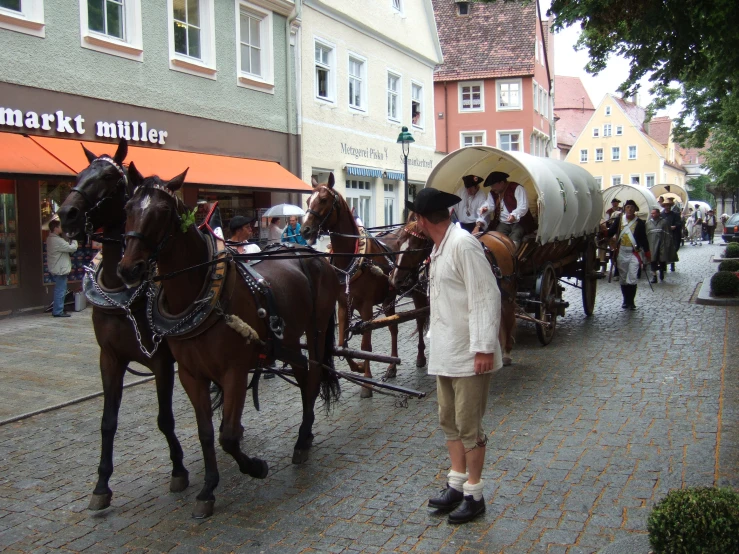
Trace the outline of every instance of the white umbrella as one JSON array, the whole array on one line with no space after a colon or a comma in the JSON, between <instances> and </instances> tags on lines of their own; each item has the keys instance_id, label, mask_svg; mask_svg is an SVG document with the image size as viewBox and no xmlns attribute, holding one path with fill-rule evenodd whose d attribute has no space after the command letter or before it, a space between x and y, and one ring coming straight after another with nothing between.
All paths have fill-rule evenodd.
<instances>
[{"instance_id":1,"label":"white umbrella","mask_svg":"<svg viewBox=\"0 0 739 554\"><path fill-rule=\"evenodd\" d=\"M274 217L305 216L305 211L298 206L289 204L279 204L268 209L263 215L263 217Z\"/></svg>"}]
</instances>

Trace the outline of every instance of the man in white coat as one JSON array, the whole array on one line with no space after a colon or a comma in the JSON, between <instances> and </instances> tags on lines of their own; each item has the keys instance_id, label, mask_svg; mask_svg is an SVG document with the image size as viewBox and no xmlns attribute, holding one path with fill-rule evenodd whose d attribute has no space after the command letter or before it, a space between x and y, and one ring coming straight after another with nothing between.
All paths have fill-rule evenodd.
<instances>
[{"instance_id":1,"label":"man in white coat","mask_svg":"<svg viewBox=\"0 0 739 554\"><path fill-rule=\"evenodd\" d=\"M57 317L72 317L64 311L64 304L67 288L67 280L72 267L70 253L77 251L78 245L75 240L67 241L61 236L62 232L60 221L57 219L52 219L49 223L49 235L46 240L47 254L47 268L55 283L53 298L52 316Z\"/></svg>"},{"instance_id":2,"label":"man in white coat","mask_svg":"<svg viewBox=\"0 0 739 554\"><path fill-rule=\"evenodd\" d=\"M439 417L451 461L446 487L438 497L429 499L429 506L441 510L452 510L448 517L449 523L466 523L485 512L482 475L487 439L481 423L485 412L492 373L502 367L502 355L498 337L501 307L500 292L481 245L473 236L451 223L448 208L460 202L458 196L425 187L407 207L417 215L419 229L434 242L430 265L430 327L431 343L428 373L436 376Z\"/></svg>"}]
</instances>

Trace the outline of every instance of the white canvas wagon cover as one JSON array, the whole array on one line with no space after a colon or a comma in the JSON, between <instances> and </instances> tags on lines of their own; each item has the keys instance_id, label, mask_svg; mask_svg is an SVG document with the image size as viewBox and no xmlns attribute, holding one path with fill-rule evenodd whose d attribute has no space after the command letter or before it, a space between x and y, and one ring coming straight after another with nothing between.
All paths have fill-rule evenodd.
<instances>
[{"instance_id":1,"label":"white canvas wagon cover","mask_svg":"<svg viewBox=\"0 0 739 554\"><path fill-rule=\"evenodd\" d=\"M603 210L602 192L592 176L583 168L563 161L533 156L525 153L504 151L490 146L464 147L447 155L432 171L425 186L453 193L463 186L462 178L470 174L485 178L493 171L501 171L510 175L509 180L521 184L526 190L530 211L537 221L536 241L542 244L570 239L597 232Z\"/></svg>"}]
</instances>

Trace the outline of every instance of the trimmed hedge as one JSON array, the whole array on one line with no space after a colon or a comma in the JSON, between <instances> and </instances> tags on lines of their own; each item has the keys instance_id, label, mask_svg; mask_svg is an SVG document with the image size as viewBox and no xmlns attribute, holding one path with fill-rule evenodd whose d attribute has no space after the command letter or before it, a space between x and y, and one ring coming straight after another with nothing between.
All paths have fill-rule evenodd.
<instances>
[{"instance_id":1,"label":"trimmed hedge","mask_svg":"<svg viewBox=\"0 0 739 554\"><path fill-rule=\"evenodd\" d=\"M728 259L721 262L718 267L718 271L726 271L735 272L739 271L739 260L735 259Z\"/></svg>"},{"instance_id":2,"label":"trimmed hedge","mask_svg":"<svg viewBox=\"0 0 739 554\"><path fill-rule=\"evenodd\" d=\"M736 273L729 271L720 271L712 276L710 283L711 290L715 296L734 296L739 294L739 278Z\"/></svg>"},{"instance_id":3,"label":"trimmed hedge","mask_svg":"<svg viewBox=\"0 0 739 554\"><path fill-rule=\"evenodd\" d=\"M724 257L727 258L739 258L739 243L729 243L726 247Z\"/></svg>"},{"instance_id":4,"label":"trimmed hedge","mask_svg":"<svg viewBox=\"0 0 739 554\"><path fill-rule=\"evenodd\" d=\"M698 487L694 488L671 490L664 499L657 503L648 517L647 526L650 544L656 554L726 554L739 552L739 494L729 488Z\"/></svg>"}]
</instances>

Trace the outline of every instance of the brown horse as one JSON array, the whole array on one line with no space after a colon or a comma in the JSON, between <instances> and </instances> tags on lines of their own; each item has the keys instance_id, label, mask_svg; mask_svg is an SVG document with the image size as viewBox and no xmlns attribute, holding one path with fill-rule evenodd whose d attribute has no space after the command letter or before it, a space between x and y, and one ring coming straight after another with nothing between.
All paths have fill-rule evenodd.
<instances>
[{"instance_id":1,"label":"brown horse","mask_svg":"<svg viewBox=\"0 0 739 554\"><path fill-rule=\"evenodd\" d=\"M484 245L487 258L496 274L501 294L501 322L499 334L499 338L503 353L503 365L510 365L512 361L511 353L515 339L516 319L516 295L517 291L516 272L516 247L511 239L501 233L493 231L477 235L478 240ZM404 245L403 251L396 261L398 267L390 274L390 282L394 287L402 286L406 280L415 276L426 257L422 250L428 241L415 226L415 217L412 213L408 223L401 233L400 239Z\"/></svg>"},{"instance_id":2,"label":"brown horse","mask_svg":"<svg viewBox=\"0 0 739 554\"><path fill-rule=\"evenodd\" d=\"M89 505L90 510L102 510L110 505L112 493L108 483L113 471L113 448L123 390L123 378L129 363L135 361L146 367L154 374L159 408L158 427L167 439L172 465L171 492L185 491L189 483L188 473L183 464L183 452L174 431L175 427L172 405L174 378L174 358L166 344L162 344L153 356L147 357L141 349L134 328L123 309L93 305L92 320L96 339L100 347L100 367L104 396L103 412L101 425L102 445L98 471L99 477ZM122 237L125 220L124 206L128 192L125 172L122 164L127 154L127 143L122 139L114 156L97 156L82 146L90 165L78 174L74 188L58 212L63 232L69 237L103 228L103 252L102 269L98 283L110 297L125 296L126 289L116 272L122 253ZM145 292L131 307L132 314L142 335L150 335L144 308ZM152 341L144 339L146 349L153 349Z\"/></svg>"},{"instance_id":3,"label":"brown horse","mask_svg":"<svg viewBox=\"0 0 739 554\"><path fill-rule=\"evenodd\" d=\"M221 389L223 398L223 418L219 438L220 446L236 460L240 471L257 478L267 477L267 463L241 452L240 441L243 431L241 421L247 389L248 370L277 359L289 360L301 391L303 417L293 455L293 464L305 461L313 439L314 405L319 392L328 408L340 395L337 376L323 365L333 368L334 313L339 291L339 282L332 268L324 258L310 257L309 249L278 247L277 252L293 252L293 259L264 260L246 268L227 255L212 266L214 259L207 241L194 224L192 214L174 194L183 184L186 172L165 183L157 177L142 178L132 163L129 167L129 181L138 187L127 205L126 246L118 271L127 286L135 286L151 276L153 262L163 277L156 306L171 324L193 328L182 335L163 332L178 363L180 380L194 407L205 464L205 484L197 498L193 517L206 517L212 514L219 477L216 459L210 390L212 382ZM191 314L216 298L216 302L211 312L195 327ZM302 358L300 341L303 334L307 337L308 359ZM212 297L201 293L215 288L221 292Z\"/></svg>"},{"instance_id":4,"label":"brown horse","mask_svg":"<svg viewBox=\"0 0 739 554\"><path fill-rule=\"evenodd\" d=\"M337 254L356 254L361 250L363 254L375 255L358 258L336 256L332 262L342 276L343 287L339 300L338 320L340 345L346 346L346 332L351 315L355 309L363 321L372 320L374 305L381 305L386 317L395 314L396 288L390 286L388 276L394 265L394 253L400 249L398 241L399 233L391 233L381 238L387 247L386 251L378 240L368 236L362 237L349 207L343 197L334 188L335 180L332 172L326 184L320 185L314 182L314 192L308 200L308 215L300 230L308 244L314 244L321 231L330 232L332 251ZM417 317L418 341L417 367L426 366L425 348L423 330L427 316ZM365 360L362 367L353 360L347 359L351 370L372 377L369 361ZM428 306L428 299L424 292L415 290L411 294L416 308ZM397 357L397 338L398 328L396 324L390 326L392 356ZM362 334L361 350L372 351L371 330ZM396 376L396 364L389 364L385 375L388 379ZM372 391L364 386L359 394L363 398L372 397ZM345 294L348 280L349 295Z\"/></svg>"}]
</instances>

